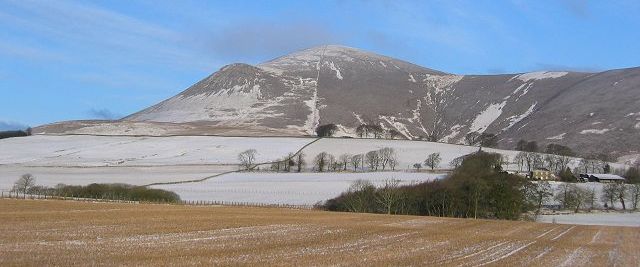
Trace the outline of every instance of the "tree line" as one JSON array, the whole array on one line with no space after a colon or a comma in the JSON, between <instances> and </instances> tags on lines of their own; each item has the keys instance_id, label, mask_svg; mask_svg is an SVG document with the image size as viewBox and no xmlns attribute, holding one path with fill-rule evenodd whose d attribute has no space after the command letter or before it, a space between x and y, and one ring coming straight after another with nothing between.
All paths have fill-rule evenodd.
<instances>
[{"instance_id":1,"label":"tree line","mask_svg":"<svg viewBox=\"0 0 640 267\"><path fill-rule=\"evenodd\" d=\"M346 192L335 198L327 201L318 207L326 210L337 211L418 215L470 218L504 219L517 220L532 214L537 215L549 200L556 200L560 209L569 209L577 212L581 210L589 211L597 206L596 202L601 201L605 208L612 208L618 203L625 209L637 210L640 199L640 183L632 184L605 184L599 196L594 188L587 189L571 183L563 183L554 191L549 183L545 181L531 182L520 176L502 172L503 158L500 154L480 151L462 158L460 164L444 179L402 186L398 180L386 180L383 185L376 186L368 180L356 180Z\"/></svg>"},{"instance_id":2,"label":"tree line","mask_svg":"<svg viewBox=\"0 0 640 267\"><path fill-rule=\"evenodd\" d=\"M102 184L94 183L84 186L59 184L54 187L36 185L36 178L30 174L24 174L15 182L11 192L25 194L44 195L85 198L100 199L112 199L138 201L180 202L180 197L175 193L170 191L159 189L154 189L142 186L137 186L126 184Z\"/></svg>"},{"instance_id":3,"label":"tree line","mask_svg":"<svg viewBox=\"0 0 640 267\"><path fill-rule=\"evenodd\" d=\"M0 139L10 138L15 137L21 137L28 136L32 135L32 129L30 128L26 128L28 129L22 130L4 131L0 131Z\"/></svg>"},{"instance_id":4,"label":"tree line","mask_svg":"<svg viewBox=\"0 0 640 267\"><path fill-rule=\"evenodd\" d=\"M325 202L322 206L325 210L360 212L419 215L473 218L519 219L522 213L530 209L531 205L526 197L525 186L528 182L522 177L506 173L501 171L501 155L479 151L465 157L459 167L444 179L408 185L399 185L399 181L389 180L384 185L377 187L365 180L357 181L345 192L338 197Z\"/></svg>"},{"instance_id":5,"label":"tree line","mask_svg":"<svg viewBox=\"0 0 640 267\"><path fill-rule=\"evenodd\" d=\"M362 124L357 126L355 131L357 136L361 138L382 138L389 139L406 138L398 130L392 129L383 129L380 125L372 124ZM315 129L317 137L332 137L338 130L338 126L335 124L326 124L320 125Z\"/></svg>"}]
</instances>

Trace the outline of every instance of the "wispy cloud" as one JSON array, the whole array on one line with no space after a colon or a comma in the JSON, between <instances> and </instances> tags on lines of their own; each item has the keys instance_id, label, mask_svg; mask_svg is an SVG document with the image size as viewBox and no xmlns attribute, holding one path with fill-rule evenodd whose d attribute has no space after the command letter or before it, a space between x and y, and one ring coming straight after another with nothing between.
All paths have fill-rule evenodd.
<instances>
[{"instance_id":1,"label":"wispy cloud","mask_svg":"<svg viewBox=\"0 0 640 267\"><path fill-rule=\"evenodd\" d=\"M560 3L562 3L568 10L571 13L578 17L585 18L589 16L590 9L589 2L588 0L561 0Z\"/></svg>"},{"instance_id":2,"label":"wispy cloud","mask_svg":"<svg viewBox=\"0 0 640 267\"><path fill-rule=\"evenodd\" d=\"M87 114L93 118L100 119L104 119L111 120L118 119L123 117L121 114L117 114L106 108L96 109L98 108L93 108L89 110L88 109Z\"/></svg>"},{"instance_id":3,"label":"wispy cloud","mask_svg":"<svg viewBox=\"0 0 640 267\"><path fill-rule=\"evenodd\" d=\"M218 33L214 33L210 41L210 49L218 57L230 60L263 60L289 53L293 51L318 45L340 42L340 38L334 33L327 28L317 23L306 21L293 21L289 23L279 23L267 21L252 21L243 23L230 25Z\"/></svg>"},{"instance_id":4,"label":"wispy cloud","mask_svg":"<svg viewBox=\"0 0 640 267\"><path fill-rule=\"evenodd\" d=\"M84 2L54 1L25 1L8 1L10 10L0 11L0 22L26 32L35 33L42 38L44 42L49 43L49 53L70 54L87 62L116 62L120 64L142 64L149 63L178 65L202 69L211 66L209 62L189 45L188 38L181 33L168 28L95 5ZM15 55L30 55L29 51L22 51L16 50ZM102 53L94 53L95 49ZM34 51L42 54L42 51Z\"/></svg>"}]
</instances>

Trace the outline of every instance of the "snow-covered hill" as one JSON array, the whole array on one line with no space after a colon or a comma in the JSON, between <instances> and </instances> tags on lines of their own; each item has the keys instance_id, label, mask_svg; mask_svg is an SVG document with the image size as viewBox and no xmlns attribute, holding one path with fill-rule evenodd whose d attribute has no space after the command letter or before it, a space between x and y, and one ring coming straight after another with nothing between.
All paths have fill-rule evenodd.
<instances>
[{"instance_id":1,"label":"snow-covered hill","mask_svg":"<svg viewBox=\"0 0 640 267\"><path fill-rule=\"evenodd\" d=\"M640 155L640 68L616 70L594 73L562 72L558 71L497 75L455 75L433 70L403 61L349 47L328 45L303 50L253 66L245 64L233 64L226 66L177 95L151 107L131 115L118 122L150 126L156 124L171 125L171 129L186 127L189 133L218 133L216 129L236 129L232 132L256 135L259 131L287 135L311 135L319 124L334 123L340 127L340 135L354 136L357 125L365 123L379 125L383 128L397 130L407 139L427 139L455 143L462 142L466 134L472 131L496 133L500 139L500 147L513 148L519 139L534 140L541 144L556 143L567 145L582 153L609 152L616 156ZM59 123L38 128L35 132L104 132L103 122L80 126L62 127ZM110 134L120 133L111 129Z\"/></svg>"}]
</instances>

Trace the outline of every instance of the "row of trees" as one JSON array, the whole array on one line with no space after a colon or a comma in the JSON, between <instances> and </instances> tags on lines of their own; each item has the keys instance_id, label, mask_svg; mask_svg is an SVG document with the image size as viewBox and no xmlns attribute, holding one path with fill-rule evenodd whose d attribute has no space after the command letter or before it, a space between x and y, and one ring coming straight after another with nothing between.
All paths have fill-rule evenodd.
<instances>
[{"instance_id":1,"label":"row of trees","mask_svg":"<svg viewBox=\"0 0 640 267\"><path fill-rule=\"evenodd\" d=\"M26 128L28 129L22 130L4 131L0 131L0 139L15 137L19 137L28 136L32 135L32 129L30 128Z\"/></svg>"},{"instance_id":2,"label":"row of trees","mask_svg":"<svg viewBox=\"0 0 640 267\"><path fill-rule=\"evenodd\" d=\"M472 146L493 147L497 147L497 145L498 139L496 135L492 133L487 133L469 132L465 137L465 144Z\"/></svg>"},{"instance_id":3,"label":"row of trees","mask_svg":"<svg viewBox=\"0 0 640 267\"><path fill-rule=\"evenodd\" d=\"M397 154L393 148L386 147L378 150L370 151L364 154L357 154L353 155L349 154L341 154L338 158L326 152L319 153L313 160L313 170L318 172L331 171L345 171L349 169L355 171L367 169L371 171L386 170L386 169L395 170L398 163Z\"/></svg>"},{"instance_id":4,"label":"row of trees","mask_svg":"<svg viewBox=\"0 0 640 267\"><path fill-rule=\"evenodd\" d=\"M390 129L384 130L380 125L372 124L360 124L356 129L356 135L361 138L370 138L368 137L377 138L381 138L394 139L399 138L404 136L400 132L394 129ZM334 135L338 130L338 126L335 124L325 124L317 127L316 129L316 133L318 137L330 137Z\"/></svg>"},{"instance_id":5,"label":"row of trees","mask_svg":"<svg viewBox=\"0 0 640 267\"><path fill-rule=\"evenodd\" d=\"M536 213L538 215L544 203L551 200L555 200L559 205L561 209L569 209L577 212L581 210L588 211L597 208L598 199L603 203L604 208L613 209L618 202L624 211L628 208L636 211L640 202L640 184L635 184L613 183L604 185L599 194L595 187L585 188L576 184L568 183L560 184L555 192L548 182L541 181L532 184L527 191L530 198L533 199L536 206ZM627 208L627 204L631 204L631 206Z\"/></svg>"},{"instance_id":6,"label":"row of trees","mask_svg":"<svg viewBox=\"0 0 640 267\"><path fill-rule=\"evenodd\" d=\"M137 201L149 201L176 202L180 201L180 197L174 192L158 189L154 189L142 186L137 186L125 184L99 184L95 183L84 186L76 186L61 184L52 187L40 186L36 185L36 178L30 174L24 174L14 183L13 192L24 194L31 194L57 196L69 196L81 198L106 199L115 199Z\"/></svg>"},{"instance_id":7,"label":"row of trees","mask_svg":"<svg viewBox=\"0 0 640 267\"><path fill-rule=\"evenodd\" d=\"M495 153L477 152L464 158L460 166L444 179L409 185L399 185L399 181L389 180L377 188L368 181L358 181L351 186L349 190L338 197L327 201L323 207L328 210L398 214L404 214L474 218L519 219L522 212L527 211L531 205L527 202L524 185L528 182L521 177L501 172L501 156Z\"/></svg>"},{"instance_id":8,"label":"row of trees","mask_svg":"<svg viewBox=\"0 0 640 267\"><path fill-rule=\"evenodd\" d=\"M593 188L585 188L577 184L565 183L560 185L554 190L548 182L530 182L519 176L511 175L501 171L503 158L500 154L480 152L463 157L460 165L445 179L415 184L401 185L399 180L386 180L383 184L376 186L369 181L359 180L353 183L348 190L336 198L327 201L321 207L327 210L340 211L438 216L472 218L520 219L524 212L534 211L538 215L545 204L554 199L562 209L570 209L576 212L580 210L590 210L598 206L597 203L604 203L604 208L611 208L619 202L623 209L637 209L640 202L640 184L605 184L600 193Z\"/></svg>"},{"instance_id":9,"label":"row of trees","mask_svg":"<svg viewBox=\"0 0 640 267\"><path fill-rule=\"evenodd\" d=\"M437 152L435 153L429 154L423 163L424 163L424 166L430 167L432 171L433 170L437 167L438 167L442 159L440 155L441 154ZM423 167L422 163L416 163L412 166L418 171Z\"/></svg>"}]
</instances>

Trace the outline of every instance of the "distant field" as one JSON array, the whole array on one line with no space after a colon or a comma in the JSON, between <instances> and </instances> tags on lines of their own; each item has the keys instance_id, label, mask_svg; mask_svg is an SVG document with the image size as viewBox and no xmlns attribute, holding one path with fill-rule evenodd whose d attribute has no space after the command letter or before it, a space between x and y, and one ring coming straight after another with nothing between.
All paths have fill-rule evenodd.
<instances>
[{"instance_id":1,"label":"distant field","mask_svg":"<svg viewBox=\"0 0 640 267\"><path fill-rule=\"evenodd\" d=\"M315 140L314 138L260 137L227 137L203 136L149 137L102 136L56 136L36 135L27 137L4 139L0 140L0 164L8 165L39 166L78 166L82 167L99 166L147 166L225 164L238 164L237 156L241 152L248 149L256 149L258 153L256 157L256 162L266 162L278 159L298 150L306 144Z\"/></svg>"},{"instance_id":2,"label":"distant field","mask_svg":"<svg viewBox=\"0 0 640 267\"><path fill-rule=\"evenodd\" d=\"M29 167L18 165L0 165L0 191L9 191L20 176L26 173L30 173L36 177L36 183L39 185L51 186L52 187L60 183L75 185L86 185L92 183L125 183L135 185L144 185L152 183L200 179L209 176L233 170L237 170L237 167L232 165L204 165L182 166L153 166L131 167Z\"/></svg>"},{"instance_id":3,"label":"distant field","mask_svg":"<svg viewBox=\"0 0 640 267\"><path fill-rule=\"evenodd\" d=\"M276 204L310 205L336 197L347 190L354 181L359 179L372 181L375 185L382 185L386 179L400 180L402 185L434 180L446 176L442 173L390 172L338 173L276 173L254 172L241 172L228 174L204 181L195 183L172 184L152 186L156 188L172 191L180 195L183 200L218 201Z\"/></svg>"},{"instance_id":4,"label":"distant field","mask_svg":"<svg viewBox=\"0 0 640 267\"><path fill-rule=\"evenodd\" d=\"M281 209L93 203L63 201L13 200L0 200L0 266L23 265L141 265L145 266L198 264L203 265L436 265L455 266L504 265L512 266L531 265L558 266L638 266L640 262L640 228L623 227L558 225L521 222L344 213Z\"/></svg>"}]
</instances>

